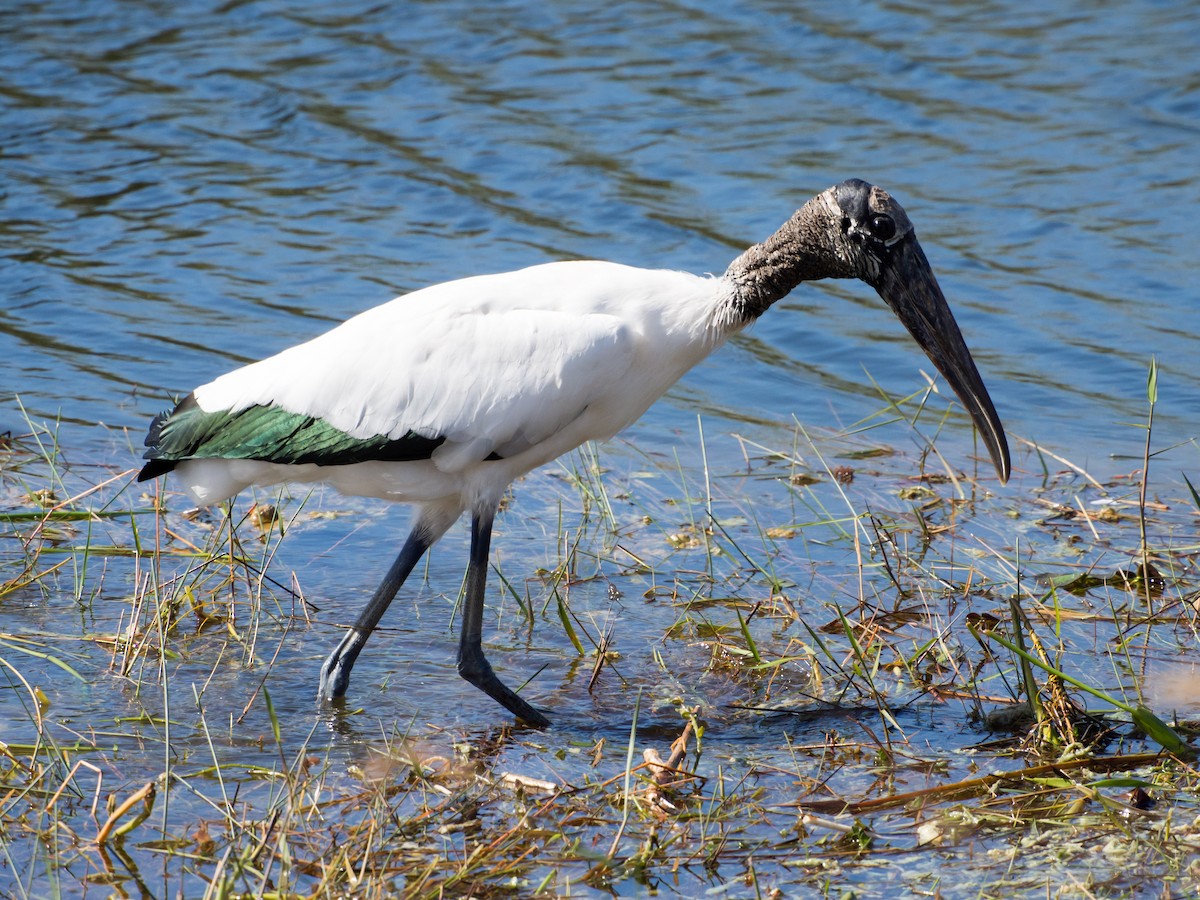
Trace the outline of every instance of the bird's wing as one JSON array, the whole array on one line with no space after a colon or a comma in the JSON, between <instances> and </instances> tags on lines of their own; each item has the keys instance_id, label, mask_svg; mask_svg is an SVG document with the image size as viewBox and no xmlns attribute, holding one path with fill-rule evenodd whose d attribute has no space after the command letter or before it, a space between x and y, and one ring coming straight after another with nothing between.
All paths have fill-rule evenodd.
<instances>
[{"instance_id":1,"label":"bird's wing","mask_svg":"<svg viewBox=\"0 0 1200 900\"><path fill-rule=\"evenodd\" d=\"M637 334L613 315L522 307L510 301L491 303L444 289L487 280L472 279L405 296L354 318L318 338L228 374L200 388L151 428L146 478L168 469L173 461L191 458L247 458L293 463L341 464L377 459L433 458L446 467L520 452L556 433L625 376L637 352Z\"/></svg>"}]
</instances>

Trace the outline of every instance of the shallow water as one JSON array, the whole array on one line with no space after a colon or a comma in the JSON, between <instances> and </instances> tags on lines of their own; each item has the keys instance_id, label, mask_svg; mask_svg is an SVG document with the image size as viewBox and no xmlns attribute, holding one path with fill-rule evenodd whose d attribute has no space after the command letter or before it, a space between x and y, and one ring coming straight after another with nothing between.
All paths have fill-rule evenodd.
<instances>
[{"instance_id":1,"label":"shallow water","mask_svg":"<svg viewBox=\"0 0 1200 900\"><path fill-rule=\"evenodd\" d=\"M27 3L0 14L0 433L60 419L59 441L71 462L119 470L136 464L147 419L177 396L236 365L276 352L392 295L453 278L577 256L713 273L821 188L852 175L881 183L911 215L1008 430L1106 481L1141 468L1149 360L1160 367L1154 430L1156 494L1187 499L1178 471L1200 472L1196 241L1200 84L1195 11L1188 4L1015 5L745 4L500 4L134 3ZM886 407L874 384L896 397L922 390L928 364L869 288L843 283L805 286L684 380L619 441L600 451L616 498L619 539L577 513L584 501L566 476L574 462L529 477L497 529L498 566L520 592L545 601L534 572L562 562L564 533L587 531L578 602L593 634L616 622L628 685L652 683L672 607L642 598L657 585L709 588L671 572L710 565L703 551L671 550L670 539L703 516L707 459L720 511L748 532L822 517L768 471L746 476L738 435L775 450L795 447L794 419L825 437ZM274 563L277 578L295 571L318 625L264 615L259 645L233 653L212 633L193 638L173 682L186 698L195 682L235 706L251 701L260 676L247 661L278 657L268 679L275 707L306 723L317 661L391 559L405 516L327 494L308 499ZM365 656L355 675L373 714L392 724L413 715L466 730L496 720L492 703L456 682L448 623L467 539L457 530L433 556L421 600L397 600L386 649ZM577 735L624 740L630 691L590 692L552 608L530 628L509 597L489 616L490 654L512 676L549 668L529 690ZM113 561L111 574L76 573L91 603L31 591L8 603L6 631L86 635L118 630L136 578ZM775 559L784 579L821 603L853 591L855 550L835 528L820 527L776 547L762 537L750 553ZM746 699L747 685L694 656L695 643L665 645L678 690L719 707ZM51 708L75 727L138 702L119 679L101 678L82 688L63 680ZM979 469L1001 501L979 512L972 532L1003 548L1017 541L1003 498L1038 485L1043 461L1014 441L1018 479L1006 490ZM903 454L879 465L892 474L912 471L921 450L904 423L890 423L862 438ZM957 413L938 433L938 448L956 469L973 470L971 435ZM723 740L762 749L777 742L779 730L729 714ZM857 510L893 496L860 478L850 497ZM235 748L266 721L259 706L227 738ZM88 673L105 667L84 641L74 661ZM205 749L201 735L180 732L181 752ZM767 628L762 636L782 651L794 635ZM10 719L29 725L14 690ZM152 772L159 759L123 763Z\"/></svg>"}]
</instances>

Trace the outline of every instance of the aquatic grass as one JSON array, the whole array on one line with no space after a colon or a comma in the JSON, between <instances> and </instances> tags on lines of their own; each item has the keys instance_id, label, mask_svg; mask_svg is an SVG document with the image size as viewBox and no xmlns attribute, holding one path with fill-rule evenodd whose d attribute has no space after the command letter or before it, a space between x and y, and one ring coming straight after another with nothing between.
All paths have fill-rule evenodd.
<instances>
[{"instance_id":1,"label":"aquatic grass","mask_svg":"<svg viewBox=\"0 0 1200 900\"><path fill-rule=\"evenodd\" d=\"M865 368L864 373L876 391L885 402L887 410L895 414L895 420L902 421L906 424L921 448L921 455L918 471L924 472L924 460L931 455L938 460L946 476L954 486L961 499L966 496L953 469L937 448L935 441L937 433L945 423L950 413L950 407L946 408L932 438L925 436L918 427L918 423L925 411L930 397L938 392L935 380L926 376L927 385L925 389L902 398L894 398L878 384ZM904 411L903 406L916 399L915 408L911 416ZM883 410L877 412L863 422L881 418ZM885 422L881 421L870 427L877 427Z\"/></svg>"},{"instance_id":2,"label":"aquatic grass","mask_svg":"<svg viewBox=\"0 0 1200 900\"><path fill-rule=\"evenodd\" d=\"M318 716L285 695L294 639L309 627L309 605L287 568L286 533L303 532L305 498L275 497L283 529L262 533L242 499L231 514L188 520L171 493L147 497L118 479L69 508L146 511L96 518L97 526L25 546L14 536L0 540L5 585L20 577L0 602L73 611L56 629L4 638L43 656L4 647L0 699L10 703L0 756L0 856L17 896L76 889L196 896L556 896L606 892L835 892L851 882L862 896L887 896L913 889L995 896L1105 881L1104 894L1129 897L1165 878L1181 896L1196 890L1200 777L1190 759L1165 754L1127 709L1085 710L1072 678L1136 709L1144 704L1182 740L1197 727L1151 700L1158 665L1195 659L1197 575L1192 500L1181 482L1178 503L1140 505L1135 479L1096 487L1076 469L1031 449L1003 495L979 474L938 482L901 454L853 459L853 481L839 481L840 454L875 448L852 435L805 430L755 442L714 437L711 430L685 451L703 459L703 490L692 466L621 446L605 449L604 504L594 496L581 519L573 484L549 521L556 550L532 533L526 552L514 519L495 596L519 595L526 619L558 624L537 634L564 655L620 651L620 676L587 689L590 660L575 679L552 664L541 677L563 710L550 732L461 723L450 709L416 716L383 692L364 709ZM104 698L105 720L76 721L72 678L47 657L64 660ZM120 473L75 472L62 448L51 452L63 498ZM1147 547L1166 578L1147 607L1144 582L1126 576L1134 548ZM1035 691L1047 702L1046 718L1000 727L992 716ZM5 535L28 534L42 511L23 500L0 525ZM33 449L19 464L22 485L35 489L48 457ZM669 768L670 749L690 727L704 748ZM635 615L661 629L642 647L631 632ZM1052 705L1063 696L1088 718L1064 718ZM551 475L522 497L563 487ZM1028 661L1001 644L1020 635ZM771 536L811 518L807 533Z\"/></svg>"},{"instance_id":3,"label":"aquatic grass","mask_svg":"<svg viewBox=\"0 0 1200 900\"><path fill-rule=\"evenodd\" d=\"M617 520L603 475L604 470L600 461L600 451L595 442L588 441L571 453L559 459L560 468L575 487L582 502L581 519L586 522L593 507L601 512L600 523L612 533L618 529Z\"/></svg>"}]
</instances>

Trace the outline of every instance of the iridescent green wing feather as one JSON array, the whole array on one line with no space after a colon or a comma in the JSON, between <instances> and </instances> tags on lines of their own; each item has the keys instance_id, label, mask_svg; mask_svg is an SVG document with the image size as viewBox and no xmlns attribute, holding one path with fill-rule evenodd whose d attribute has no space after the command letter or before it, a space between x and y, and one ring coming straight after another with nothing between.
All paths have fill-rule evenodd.
<instances>
[{"instance_id":1,"label":"iridescent green wing feather","mask_svg":"<svg viewBox=\"0 0 1200 900\"><path fill-rule=\"evenodd\" d=\"M424 436L410 432L399 438L380 435L359 439L333 427L321 418L286 411L276 406L253 405L234 412L222 411L205 412L199 407L192 394L170 411L160 414L153 420L146 441L147 451L143 457L149 461L139 473L138 480L143 481L173 470L178 462L190 459L250 459L285 464L345 465L369 461L409 461L429 458L445 438Z\"/></svg>"}]
</instances>

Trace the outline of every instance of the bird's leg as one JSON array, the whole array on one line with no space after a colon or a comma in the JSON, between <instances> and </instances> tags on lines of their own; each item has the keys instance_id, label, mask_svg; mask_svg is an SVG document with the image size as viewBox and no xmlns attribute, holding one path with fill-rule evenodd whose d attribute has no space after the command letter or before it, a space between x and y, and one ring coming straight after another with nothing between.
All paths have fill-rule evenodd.
<instances>
[{"instance_id":1,"label":"bird's leg","mask_svg":"<svg viewBox=\"0 0 1200 900\"><path fill-rule=\"evenodd\" d=\"M401 551L367 605L339 644L322 665L320 674L319 699L324 702L343 697L347 689L352 668L363 647L402 585L431 543L420 527L415 527L408 537Z\"/></svg>"},{"instance_id":2,"label":"bird's leg","mask_svg":"<svg viewBox=\"0 0 1200 900\"><path fill-rule=\"evenodd\" d=\"M550 721L500 681L485 657L481 644L483 610L490 542L494 512L490 511L472 517L470 561L467 574L461 636L457 663L458 671L463 678L486 693L520 719L535 727L547 727Z\"/></svg>"}]
</instances>

